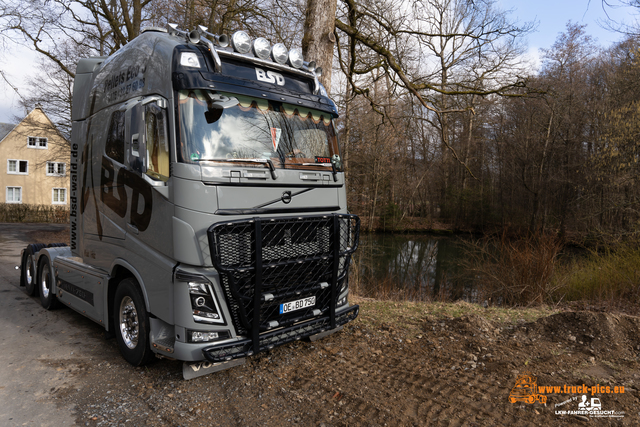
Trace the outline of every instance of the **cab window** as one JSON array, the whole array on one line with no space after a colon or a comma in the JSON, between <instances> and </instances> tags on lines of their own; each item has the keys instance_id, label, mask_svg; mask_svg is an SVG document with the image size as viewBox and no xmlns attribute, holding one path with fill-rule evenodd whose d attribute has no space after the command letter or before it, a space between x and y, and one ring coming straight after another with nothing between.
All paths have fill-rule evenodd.
<instances>
[{"instance_id":1,"label":"cab window","mask_svg":"<svg viewBox=\"0 0 640 427\"><path fill-rule=\"evenodd\" d=\"M145 120L146 160L147 167L146 174L155 180L167 181L169 176L170 159L169 154L169 144L166 129L166 115L164 110L158 107L155 103L145 105Z\"/></svg>"}]
</instances>

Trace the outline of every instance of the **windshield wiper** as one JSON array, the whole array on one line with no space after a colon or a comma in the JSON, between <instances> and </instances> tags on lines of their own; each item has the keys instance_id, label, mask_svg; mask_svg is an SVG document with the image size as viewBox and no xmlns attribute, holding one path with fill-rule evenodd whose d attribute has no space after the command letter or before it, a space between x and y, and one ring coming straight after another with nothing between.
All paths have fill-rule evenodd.
<instances>
[{"instance_id":1,"label":"windshield wiper","mask_svg":"<svg viewBox=\"0 0 640 427\"><path fill-rule=\"evenodd\" d=\"M303 166L318 166L331 167L334 180L334 182L337 182L337 171L333 162L329 163L319 162L315 162L317 163L302 163Z\"/></svg>"},{"instance_id":2,"label":"windshield wiper","mask_svg":"<svg viewBox=\"0 0 640 427\"><path fill-rule=\"evenodd\" d=\"M205 158L203 159L197 159L198 162L208 161L217 162L230 162L247 163L266 164L270 171L272 179L275 180L277 179L276 169L273 163L270 159L239 159L233 158L235 159L221 158Z\"/></svg>"}]
</instances>

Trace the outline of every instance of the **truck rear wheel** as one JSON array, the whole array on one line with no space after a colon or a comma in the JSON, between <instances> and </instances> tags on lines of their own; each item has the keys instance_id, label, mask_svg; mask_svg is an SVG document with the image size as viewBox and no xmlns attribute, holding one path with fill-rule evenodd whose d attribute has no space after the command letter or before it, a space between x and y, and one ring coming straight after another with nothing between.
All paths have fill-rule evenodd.
<instances>
[{"instance_id":1,"label":"truck rear wheel","mask_svg":"<svg viewBox=\"0 0 640 427\"><path fill-rule=\"evenodd\" d=\"M120 282L116 291L113 306L113 316L115 328L115 333L118 346L123 357L126 361L135 366L141 366L146 364L153 360L154 355L150 348L149 335L150 331L149 326L149 319L142 296L135 280L128 278Z\"/></svg>"},{"instance_id":2,"label":"truck rear wheel","mask_svg":"<svg viewBox=\"0 0 640 427\"><path fill-rule=\"evenodd\" d=\"M27 247L23 256L21 272L21 281L25 288L25 292L30 296L35 296L38 288L37 283L37 274L35 254L46 245L40 244L29 244Z\"/></svg>"},{"instance_id":3,"label":"truck rear wheel","mask_svg":"<svg viewBox=\"0 0 640 427\"><path fill-rule=\"evenodd\" d=\"M57 300L53 291L54 277L52 273L51 268L47 259L44 257L40 261L38 279L39 277L39 289L41 305L48 310L52 310L56 308L57 304Z\"/></svg>"}]
</instances>

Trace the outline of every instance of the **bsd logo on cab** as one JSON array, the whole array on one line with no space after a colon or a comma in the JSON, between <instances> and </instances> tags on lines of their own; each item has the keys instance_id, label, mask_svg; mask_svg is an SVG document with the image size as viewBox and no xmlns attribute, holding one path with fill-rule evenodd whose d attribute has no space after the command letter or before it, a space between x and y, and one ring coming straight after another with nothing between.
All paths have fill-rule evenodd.
<instances>
[{"instance_id":1,"label":"bsd logo on cab","mask_svg":"<svg viewBox=\"0 0 640 427\"><path fill-rule=\"evenodd\" d=\"M256 72L257 80L274 84L274 83L280 86L285 86L285 81L284 77L280 74L276 72L272 71L266 71L262 69L255 67Z\"/></svg>"}]
</instances>

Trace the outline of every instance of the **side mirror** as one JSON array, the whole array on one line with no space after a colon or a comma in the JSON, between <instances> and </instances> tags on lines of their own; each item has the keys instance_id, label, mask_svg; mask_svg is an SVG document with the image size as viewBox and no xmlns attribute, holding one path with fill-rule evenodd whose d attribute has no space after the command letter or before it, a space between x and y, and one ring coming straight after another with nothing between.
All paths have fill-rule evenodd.
<instances>
[{"instance_id":1,"label":"side mirror","mask_svg":"<svg viewBox=\"0 0 640 427\"><path fill-rule=\"evenodd\" d=\"M134 104L134 105L127 109L126 113L127 129L126 136L127 140L128 158L129 167L134 171L141 173L145 173L146 170L145 159L146 148L144 134L144 120L142 116L143 109L139 101Z\"/></svg>"},{"instance_id":2,"label":"side mirror","mask_svg":"<svg viewBox=\"0 0 640 427\"><path fill-rule=\"evenodd\" d=\"M237 98L233 97L228 97L220 95L214 95L212 96L208 96L207 102L208 106L208 111L205 112L205 118L208 124L216 123L221 117L225 109L230 108L236 106L239 102Z\"/></svg>"},{"instance_id":3,"label":"side mirror","mask_svg":"<svg viewBox=\"0 0 640 427\"><path fill-rule=\"evenodd\" d=\"M208 124L211 124L217 122L221 117L224 111L224 107L222 107L222 106L215 103L208 107L208 111L205 112L205 118Z\"/></svg>"}]
</instances>

